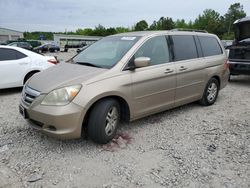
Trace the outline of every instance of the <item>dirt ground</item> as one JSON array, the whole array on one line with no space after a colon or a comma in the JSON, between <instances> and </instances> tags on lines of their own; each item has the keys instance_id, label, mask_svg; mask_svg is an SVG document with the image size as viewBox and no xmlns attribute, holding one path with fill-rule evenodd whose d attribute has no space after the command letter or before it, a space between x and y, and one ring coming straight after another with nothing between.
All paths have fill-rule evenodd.
<instances>
[{"instance_id":1,"label":"dirt ground","mask_svg":"<svg viewBox=\"0 0 250 188\"><path fill-rule=\"evenodd\" d=\"M69 141L62 141L51 138L29 127L28 123L19 115L18 106L21 92L21 88L4 90L0 90L0 187L68 187L125 188L144 187L148 188L167 187L250 187L250 77L244 76L233 77L233 79L220 93L216 103L208 108L195 103L190 104L145 118L120 127L118 139L110 144L104 146L96 144L89 140L82 139ZM116 141L123 137L122 142Z\"/></svg>"}]
</instances>

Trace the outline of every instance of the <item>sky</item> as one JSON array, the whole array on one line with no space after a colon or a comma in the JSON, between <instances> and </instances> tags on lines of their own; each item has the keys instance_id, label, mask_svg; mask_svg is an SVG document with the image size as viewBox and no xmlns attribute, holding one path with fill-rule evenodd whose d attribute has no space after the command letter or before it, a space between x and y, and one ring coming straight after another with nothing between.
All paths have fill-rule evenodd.
<instances>
[{"instance_id":1,"label":"sky","mask_svg":"<svg viewBox=\"0 0 250 188\"><path fill-rule=\"evenodd\" d=\"M99 24L100 24L106 27L117 27L119 26L128 27L132 26L141 20L146 20L150 25L155 20L159 20L160 17L170 17L175 20L180 19L184 19L187 21L193 20L206 9L212 9L218 12L222 15L226 13L230 5L237 2L241 3L244 7L244 11L250 16L250 0L170 0L87 0L8 0L0 0L0 27L12 29L20 31L51 31L55 32L62 31L74 31L79 28L93 28Z\"/></svg>"}]
</instances>

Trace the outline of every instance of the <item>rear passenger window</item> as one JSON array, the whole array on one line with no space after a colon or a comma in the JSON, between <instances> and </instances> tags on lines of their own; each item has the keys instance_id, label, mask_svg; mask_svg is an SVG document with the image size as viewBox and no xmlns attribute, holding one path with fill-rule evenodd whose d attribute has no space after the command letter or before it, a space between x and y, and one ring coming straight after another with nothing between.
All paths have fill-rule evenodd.
<instances>
[{"instance_id":1,"label":"rear passenger window","mask_svg":"<svg viewBox=\"0 0 250 188\"><path fill-rule=\"evenodd\" d=\"M169 51L166 37L164 36L156 36L158 37L154 37L145 42L136 53L135 52L134 58L141 57L148 57L152 60L150 60L151 65L154 65L166 63L170 61Z\"/></svg>"},{"instance_id":2,"label":"rear passenger window","mask_svg":"<svg viewBox=\"0 0 250 188\"><path fill-rule=\"evenodd\" d=\"M11 49L8 49L0 48L0 59L1 61L8 60L15 60L16 58L16 51Z\"/></svg>"},{"instance_id":3,"label":"rear passenger window","mask_svg":"<svg viewBox=\"0 0 250 188\"><path fill-rule=\"evenodd\" d=\"M203 53L205 57L208 56L218 55L223 53L221 48L216 38L208 36L198 36L198 37L200 41L203 52Z\"/></svg>"},{"instance_id":4,"label":"rear passenger window","mask_svg":"<svg viewBox=\"0 0 250 188\"><path fill-rule=\"evenodd\" d=\"M26 55L13 49L0 48L0 61L13 60L21 59L27 57Z\"/></svg>"},{"instance_id":5,"label":"rear passenger window","mask_svg":"<svg viewBox=\"0 0 250 188\"><path fill-rule=\"evenodd\" d=\"M174 51L175 61L185 60L197 58L198 57L197 50L194 39L194 37L190 35L191 36L187 35L185 36L183 35L173 35L172 37L173 41L173 45Z\"/></svg>"}]
</instances>

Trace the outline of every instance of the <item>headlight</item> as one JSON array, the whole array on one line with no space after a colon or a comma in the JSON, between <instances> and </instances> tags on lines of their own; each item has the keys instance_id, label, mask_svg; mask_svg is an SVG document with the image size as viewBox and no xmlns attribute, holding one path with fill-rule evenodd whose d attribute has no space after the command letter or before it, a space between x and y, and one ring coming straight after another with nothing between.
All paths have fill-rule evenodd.
<instances>
[{"instance_id":1,"label":"headlight","mask_svg":"<svg viewBox=\"0 0 250 188\"><path fill-rule=\"evenodd\" d=\"M81 89L81 85L72 85L74 86L70 86L54 90L49 93L43 100L41 104L44 105L57 105L55 106L65 105L69 103L73 100L80 90Z\"/></svg>"}]
</instances>

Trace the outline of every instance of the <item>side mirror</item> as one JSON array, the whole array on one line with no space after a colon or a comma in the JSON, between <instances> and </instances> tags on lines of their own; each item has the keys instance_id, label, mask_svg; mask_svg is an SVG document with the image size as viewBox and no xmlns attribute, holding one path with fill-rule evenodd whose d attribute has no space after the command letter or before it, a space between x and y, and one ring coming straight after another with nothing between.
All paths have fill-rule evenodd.
<instances>
[{"instance_id":1,"label":"side mirror","mask_svg":"<svg viewBox=\"0 0 250 188\"><path fill-rule=\"evenodd\" d=\"M150 63L150 58L148 57L139 57L135 59L134 62L136 68L139 68L148 66Z\"/></svg>"}]
</instances>

